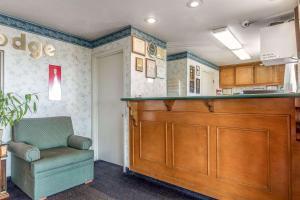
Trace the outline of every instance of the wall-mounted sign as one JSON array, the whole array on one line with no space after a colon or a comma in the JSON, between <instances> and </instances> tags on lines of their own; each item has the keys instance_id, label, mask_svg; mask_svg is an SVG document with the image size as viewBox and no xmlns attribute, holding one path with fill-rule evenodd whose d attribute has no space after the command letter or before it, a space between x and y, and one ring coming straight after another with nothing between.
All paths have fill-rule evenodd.
<instances>
[{"instance_id":1,"label":"wall-mounted sign","mask_svg":"<svg viewBox=\"0 0 300 200\"><path fill-rule=\"evenodd\" d=\"M152 42L148 44L148 48L147 49L149 57L156 57L157 53L157 46L153 43Z\"/></svg>"},{"instance_id":2,"label":"wall-mounted sign","mask_svg":"<svg viewBox=\"0 0 300 200\"><path fill-rule=\"evenodd\" d=\"M61 100L61 66L49 65L49 100L52 100L57 101Z\"/></svg>"},{"instance_id":3,"label":"wall-mounted sign","mask_svg":"<svg viewBox=\"0 0 300 200\"><path fill-rule=\"evenodd\" d=\"M35 59L38 59L42 57L43 55L48 56L54 56L55 54L56 49L55 48L52 44L44 44L40 42L36 41L30 41L27 46L26 35L27 34L21 33L22 34L18 37L13 37L12 40L12 47L17 50L27 51L26 47L28 47L28 51L30 52L30 56ZM0 46L6 46L8 43L8 39L6 35L2 33L0 33Z\"/></svg>"}]
</instances>

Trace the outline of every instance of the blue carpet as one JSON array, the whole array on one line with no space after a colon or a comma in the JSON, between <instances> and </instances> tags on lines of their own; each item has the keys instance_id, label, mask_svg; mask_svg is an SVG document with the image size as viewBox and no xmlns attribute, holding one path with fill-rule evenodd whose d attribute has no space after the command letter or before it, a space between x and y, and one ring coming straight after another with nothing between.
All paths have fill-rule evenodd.
<instances>
[{"instance_id":1,"label":"blue carpet","mask_svg":"<svg viewBox=\"0 0 300 200\"><path fill-rule=\"evenodd\" d=\"M200 195L198 197L197 195L176 189L175 190L167 184L161 184L160 182L148 180L142 177L130 174L124 174L122 168L122 167L102 161L97 161L95 164L95 178L92 184L79 186L47 198L50 200L86 200L84 199L91 200L182 200L201 199L206 200L211 198L204 197ZM10 199L17 200L29 200L31 199L18 188L9 180L8 183L8 191L11 197Z\"/></svg>"}]
</instances>

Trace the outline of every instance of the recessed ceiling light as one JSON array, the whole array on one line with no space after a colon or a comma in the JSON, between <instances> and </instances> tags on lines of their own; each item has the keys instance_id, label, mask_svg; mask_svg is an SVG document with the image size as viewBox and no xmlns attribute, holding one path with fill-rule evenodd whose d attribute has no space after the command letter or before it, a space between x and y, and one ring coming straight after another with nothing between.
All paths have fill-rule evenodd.
<instances>
[{"instance_id":1,"label":"recessed ceiling light","mask_svg":"<svg viewBox=\"0 0 300 200\"><path fill-rule=\"evenodd\" d=\"M146 22L150 24L153 24L157 22L157 20L153 17L147 17L149 18L145 19Z\"/></svg>"},{"instance_id":2,"label":"recessed ceiling light","mask_svg":"<svg viewBox=\"0 0 300 200\"><path fill-rule=\"evenodd\" d=\"M199 0L190 0L189 2L188 0L187 6L191 8L195 8L199 6L200 4L201 2L202 4L202 0L201 1Z\"/></svg>"}]
</instances>

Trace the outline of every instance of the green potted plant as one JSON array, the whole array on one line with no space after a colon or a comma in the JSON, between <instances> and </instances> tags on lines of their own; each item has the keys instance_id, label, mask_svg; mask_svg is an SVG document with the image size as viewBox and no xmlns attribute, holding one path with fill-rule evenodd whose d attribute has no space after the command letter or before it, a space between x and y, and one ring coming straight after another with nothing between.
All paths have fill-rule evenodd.
<instances>
[{"instance_id":1,"label":"green potted plant","mask_svg":"<svg viewBox=\"0 0 300 200\"><path fill-rule=\"evenodd\" d=\"M32 113L37 111L37 106L38 98L37 94L26 94L23 96L18 95L13 93L9 93L5 94L1 89L0 92L0 142L2 142L3 132L4 128L8 125L13 126L15 122L17 122L21 120L28 112Z\"/></svg>"}]
</instances>

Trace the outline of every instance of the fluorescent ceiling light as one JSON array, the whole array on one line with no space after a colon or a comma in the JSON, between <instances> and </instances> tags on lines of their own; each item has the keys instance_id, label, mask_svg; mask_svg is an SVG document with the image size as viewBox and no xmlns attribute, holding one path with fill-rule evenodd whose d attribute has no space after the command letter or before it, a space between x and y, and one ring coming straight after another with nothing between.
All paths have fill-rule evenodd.
<instances>
[{"instance_id":1,"label":"fluorescent ceiling light","mask_svg":"<svg viewBox=\"0 0 300 200\"><path fill-rule=\"evenodd\" d=\"M241 49L237 50L232 50L233 53L241 60L247 60L251 59L251 57L244 49Z\"/></svg>"},{"instance_id":2,"label":"fluorescent ceiling light","mask_svg":"<svg viewBox=\"0 0 300 200\"><path fill-rule=\"evenodd\" d=\"M150 17L145 20L147 23L152 24L156 23L157 20L153 17Z\"/></svg>"},{"instance_id":3,"label":"fluorescent ceiling light","mask_svg":"<svg viewBox=\"0 0 300 200\"><path fill-rule=\"evenodd\" d=\"M190 0L189 2L188 0L187 6L191 8L195 8L199 6L200 4L201 2L202 4L202 0L200 3L200 0Z\"/></svg>"},{"instance_id":4,"label":"fluorescent ceiling light","mask_svg":"<svg viewBox=\"0 0 300 200\"><path fill-rule=\"evenodd\" d=\"M219 29L217 29L212 32L215 38L216 38L228 48L231 50L241 49L242 47L241 43L239 42L227 27Z\"/></svg>"}]
</instances>

